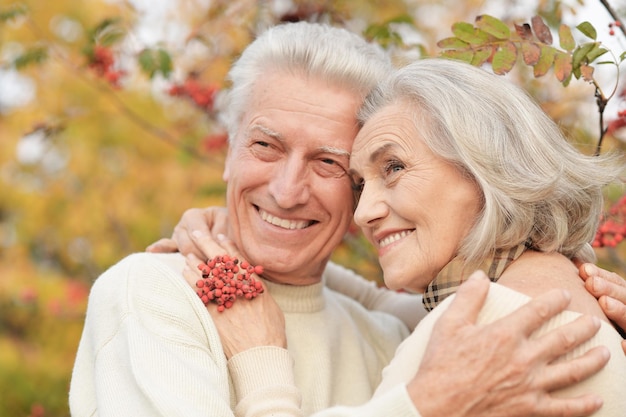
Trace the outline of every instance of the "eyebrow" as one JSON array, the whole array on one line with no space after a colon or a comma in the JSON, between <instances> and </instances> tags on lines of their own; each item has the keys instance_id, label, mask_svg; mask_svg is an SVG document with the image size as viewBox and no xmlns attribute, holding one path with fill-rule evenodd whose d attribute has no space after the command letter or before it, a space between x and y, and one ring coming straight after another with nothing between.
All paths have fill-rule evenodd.
<instances>
[{"instance_id":1,"label":"eyebrow","mask_svg":"<svg viewBox=\"0 0 626 417\"><path fill-rule=\"evenodd\" d=\"M369 159L370 163L374 163L375 162L382 157L381 156L381 155L389 151L390 148L394 148L396 145L393 143L387 143L377 149L371 154Z\"/></svg>"},{"instance_id":2,"label":"eyebrow","mask_svg":"<svg viewBox=\"0 0 626 417\"><path fill-rule=\"evenodd\" d=\"M351 154L350 152L343 149L338 148L330 146L323 146L319 149L324 152L334 154L340 156L344 156L348 158L350 158Z\"/></svg>"},{"instance_id":3,"label":"eyebrow","mask_svg":"<svg viewBox=\"0 0 626 417\"><path fill-rule=\"evenodd\" d=\"M259 130L260 131L264 134L282 141L284 139L283 138L281 134L270 129L265 126L257 124L254 124L250 129L251 131L255 130Z\"/></svg>"}]
</instances>

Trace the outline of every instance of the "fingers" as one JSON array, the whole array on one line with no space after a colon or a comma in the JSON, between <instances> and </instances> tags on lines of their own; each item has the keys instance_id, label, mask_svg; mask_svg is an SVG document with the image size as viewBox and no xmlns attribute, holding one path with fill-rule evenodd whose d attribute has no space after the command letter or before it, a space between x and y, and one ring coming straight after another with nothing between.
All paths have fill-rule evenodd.
<instances>
[{"instance_id":1,"label":"fingers","mask_svg":"<svg viewBox=\"0 0 626 417\"><path fill-rule=\"evenodd\" d=\"M197 231L205 235L209 235L210 224L208 224L209 219L205 218L205 209L193 208L185 211L179 222L175 227L172 237L177 246L179 251L184 255L192 253L201 258L203 255L201 248L197 247L192 236L193 231Z\"/></svg>"},{"instance_id":2,"label":"fingers","mask_svg":"<svg viewBox=\"0 0 626 417\"><path fill-rule=\"evenodd\" d=\"M197 290L196 283L202 276L198 266L201 262L195 255L191 254L186 257L186 264L183 270L183 276L189 285L195 290Z\"/></svg>"},{"instance_id":3,"label":"fingers","mask_svg":"<svg viewBox=\"0 0 626 417\"><path fill-rule=\"evenodd\" d=\"M552 391L562 389L586 379L600 371L608 362L610 358L610 351L604 346L598 346L588 351L583 355L571 360L564 362L560 362L550 365L542 377L545 381L541 384L546 387L546 391Z\"/></svg>"},{"instance_id":4,"label":"fingers","mask_svg":"<svg viewBox=\"0 0 626 417\"><path fill-rule=\"evenodd\" d=\"M489 279L483 271L475 271L459 288L454 299L447 310L439 321L437 325L446 324L457 325L471 323L476 323L477 317L483 306L489 290Z\"/></svg>"},{"instance_id":5,"label":"fingers","mask_svg":"<svg viewBox=\"0 0 626 417\"><path fill-rule=\"evenodd\" d=\"M536 403L534 416L556 417L569 417L590 416L602 407L603 401L599 396L590 394L572 398L560 398L549 396L544 396Z\"/></svg>"},{"instance_id":6,"label":"fingers","mask_svg":"<svg viewBox=\"0 0 626 417\"><path fill-rule=\"evenodd\" d=\"M626 334L626 294L626 281L619 275L597 267L596 265L587 263L582 265L579 269L580 276L585 280L585 288L598 299L600 305L607 317L621 330L622 336Z\"/></svg>"},{"instance_id":7,"label":"fingers","mask_svg":"<svg viewBox=\"0 0 626 417\"><path fill-rule=\"evenodd\" d=\"M178 252L178 248L175 241L171 239L167 238L163 238L148 246L146 249L147 252L160 253L171 253Z\"/></svg>"},{"instance_id":8,"label":"fingers","mask_svg":"<svg viewBox=\"0 0 626 417\"><path fill-rule=\"evenodd\" d=\"M597 317L589 316L582 316L574 321L561 326L553 330L537 339L534 344L534 348L538 352L538 356L545 359L546 362L551 362L557 359L561 356L571 351L594 336L600 328L600 321Z\"/></svg>"}]
</instances>

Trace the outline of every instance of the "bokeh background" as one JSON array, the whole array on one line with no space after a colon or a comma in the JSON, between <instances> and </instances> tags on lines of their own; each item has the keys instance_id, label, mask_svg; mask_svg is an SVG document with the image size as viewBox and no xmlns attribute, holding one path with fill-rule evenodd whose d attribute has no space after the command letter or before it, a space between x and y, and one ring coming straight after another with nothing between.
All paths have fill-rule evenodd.
<instances>
[{"instance_id":1,"label":"bokeh background","mask_svg":"<svg viewBox=\"0 0 626 417\"><path fill-rule=\"evenodd\" d=\"M510 24L527 22L539 14L556 34L561 23L573 27L587 20L597 29L598 41L612 52L605 59L621 63L625 39L619 19L626 15L624 0L605 1L413 0L347 1L247 0L85 0L24 1L0 0L0 416L68 416L67 394L74 357L80 335L89 288L100 273L121 258L169 234L186 208L223 204L222 164L225 151L225 134L216 121L213 101L224 85L224 76L231 62L260 29L282 21L309 20L340 25L382 43L398 62L441 53L436 42L452 35L451 28L455 22L473 22L477 15L488 14ZM575 79L566 88L550 73L538 78L520 63L506 76L530 91L583 152L593 153L601 133L594 84ZM597 86L611 99L602 119L603 128L611 127L604 138L603 151L624 152L626 119L620 77L615 65L596 65ZM626 211L623 186L607 188L607 207L615 206L601 234L607 246L597 249L599 265L626 276L624 244L620 243ZM380 272L370 250L355 227L337 252L334 260L350 265L370 279L380 282Z\"/></svg>"}]
</instances>

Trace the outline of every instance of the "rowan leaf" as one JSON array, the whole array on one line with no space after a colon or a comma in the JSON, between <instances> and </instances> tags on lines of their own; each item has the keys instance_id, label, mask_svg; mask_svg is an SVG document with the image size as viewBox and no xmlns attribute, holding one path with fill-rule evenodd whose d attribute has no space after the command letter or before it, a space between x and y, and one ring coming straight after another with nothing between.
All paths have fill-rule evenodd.
<instances>
[{"instance_id":1,"label":"rowan leaf","mask_svg":"<svg viewBox=\"0 0 626 417\"><path fill-rule=\"evenodd\" d=\"M14 19L20 16L26 15L28 13L28 9L25 4L18 3L14 3L7 7L0 10L0 24Z\"/></svg>"},{"instance_id":2,"label":"rowan leaf","mask_svg":"<svg viewBox=\"0 0 626 417\"><path fill-rule=\"evenodd\" d=\"M485 14L477 17L475 21L478 28L497 39L502 40L508 40L511 34L510 30L506 24L500 20L494 17Z\"/></svg>"},{"instance_id":3,"label":"rowan leaf","mask_svg":"<svg viewBox=\"0 0 626 417\"><path fill-rule=\"evenodd\" d=\"M534 76L537 78L542 76L546 74L552 66L554 62L556 51L553 47L547 46L542 46L539 60L534 66L533 69Z\"/></svg>"},{"instance_id":4,"label":"rowan leaf","mask_svg":"<svg viewBox=\"0 0 626 417\"><path fill-rule=\"evenodd\" d=\"M597 38L597 32L593 25L587 21L585 21L576 26L577 29L586 36L592 39L592 40L596 40Z\"/></svg>"},{"instance_id":5,"label":"rowan leaf","mask_svg":"<svg viewBox=\"0 0 626 417\"><path fill-rule=\"evenodd\" d=\"M532 28L537 38L542 42L548 45L551 45L553 41L552 35L548 26L544 23L543 19L539 16L532 16L531 22Z\"/></svg>"},{"instance_id":6,"label":"rowan leaf","mask_svg":"<svg viewBox=\"0 0 626 417\"><path fill-rule=\"evenodd\" d=\"M157 73L161 73L165 78L172 72L172 62L168 53L162 49L152 49L146 48L140 52L138 59L141 69L152 79Z\"/></svg>"},{"instance_id":7,"label":"rowan leaf","mask_svg":"<svg viewBox=\"0 0 626 417\"><path fill-rule=\"evenodd\" d=\"M461 49L469 47L468 43L456 37L448 37L450 38L445 38L437 42L437 46L440 48L445 49Z\"/></svg>"},{"instance_id":8,"label":"rowan leaf","mask_svg":"<svg viewBox=\"0 0 626 417\"><path fill-rule=\"evenodd\" d=\"M33 64L39 64L45 61L48 57L48 52L47 48L43 47L35 47L30 49L29 49L14 59L13 64L15 69L19 70Z\"/></svg>"},{"instance_id":9,"label":"rowan leaf","mask_svg":"<svg viewBox=\"0 0 626 417\"><path fill-rule=\"evenodd\" d=\"M89 31L89 41L95 43L105 46L110 46L121 40L125 36L125 32L120 23L122 19L118 18L109 18L101 20L101 22Z\"/></svg>"},{"instance_id":10,"label":"rowan leaf","mask_svg":"<svg viewBox=\"0 0 626 417\"><path fill-rule=\"evenodd\" d=\"M570 55L566 53L561 52L557 52L554 59L554 69L556 78L562 83L571 78L572 72L572 59Z\"/></svg>"},{"instance_id":11,"label":"rowan leaf","mask_svg":"<svg viewBox=\"0 0 626 417\"><path fill-rule=\"evenodd\" d=\"M581 45L579 45L573 53L573 61L572 59L573 67L575 68L579 67L582 63L586 61L588 52L594 47L595 43L593 42L589 42Z\"/></svg>"},{"instance_id":12,"label":"rowan leaf","mask_svg":"<svg viewBox=\"0 0 626 417\"><path fill-rule=\"evenodd\" d=\"M475 66L481 66L491 58L494 56L495 48L494 46L487 46L480 48L476 49L473 57L470 63Z\"/></svg>"},{"instance_id":13,"label":"rowan leaf","mask_svg":"<svg viewBox=\"0 0 626 417\"><path fill-rule=\"evenodd\" d=\"M533 36L531 26L527 23L525 23L521 25L515 24L514 26L518 35L519 36L524 40L529 40L533 39Z\"/></svg>"},{"instance_id":14,"label":"rowan leaf","mask_svg":"<svg viewBox=\"0 0 626 417\"><path fill-rule=\"evenodd\" d=\"M585 81L589 81L587 82L593 81L593 78L594 68L591 66L585 64L580 66L580 73Z\"/></svg>"},{"instance_id":15,"label":"rowan leaf","mask_svg":"<svg viewBox=\"0 0 626 417\"><path fill-rule=\"evenodd\" d=\"M467 63L471 63L474 55L474 52L470 50L446 50L441 53L441 57L462 61Z\"/></svg>"},{"instance_id":16,"label":"rowan leaf","mask_svg":"<svg viewBox=\"0 0 626 417\"><path fill-rule=\"evenodd\" d=\"M502 75L508 73L513 67L517 59L517 48L513 42L506 42L500 46L493 56L492 65L493 71L497 74Z\"/></svg>"},{"instance_id":17,"label":"rowan leaf","mask_svg":"<svg viewBox=\"0 0 626 417\"><path fill-rule=\"evenodd\" d=\"M521 45L522 56L524 61L527 65L533 66L539 61L541 49L536 43L532 42L522 42Z\"/></svg>"},{"instance_id":18,"label":"rowan leaf","mask_svg":"<svg viewBox=\"0 0 626 417\"><path fill-rule=\"evenodd\" d=\"M559 40L561 48L567 51L571 52L575 48L576 44L574 39L570 27L562 23L559 28Z\"/></svg>"},{"instance_id":19,"label":"rowan leaf","mask_svg":"<svg viewBox=\"0 0 626 417\"><path fill-rule=\"evenodd\" d=\"M608 50L600 46L601 45L599 42L595 42L593 47L587 54L588 63L590 63L594 61L599 57L603 55L608 52Z\"/></svg>"},{"instance_id":20,"label":"rowan leaf","mask_svg":"<svg viewBox=\"0 0 626 417\"><path fill-rule=\"evenodd\" d=\"M463 41L471 44L478 45L486 43L490 40L490 36L485 32L479 29L468 23L464 22L456 22L452 28L453 34Z\"/></svg>"}]
</instances>

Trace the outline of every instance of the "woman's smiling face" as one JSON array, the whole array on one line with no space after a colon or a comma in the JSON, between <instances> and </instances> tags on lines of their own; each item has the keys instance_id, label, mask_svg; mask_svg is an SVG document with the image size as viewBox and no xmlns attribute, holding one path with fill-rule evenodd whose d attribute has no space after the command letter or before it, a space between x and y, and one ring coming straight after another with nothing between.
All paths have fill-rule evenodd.
<instances>
[{"instance_id":1,"label":"woman's smiling face","mask_svg":"<svg viewBox=\"0 0 626 417\"><path fill-rule=\"evenodd\" d=\"M481 209L481 192L475 182L450 163L435 155L425 143L416 127L412 114L416 111L403 103L383 107L367 121L355 139L350 164L354 181L363 188L355 214L355 220L378 251L379 261L383 270L386 285L393 289L404 288L422 292L444 266L454 258L464 238L470 231Z\"/></svg>"}]
</instances>

